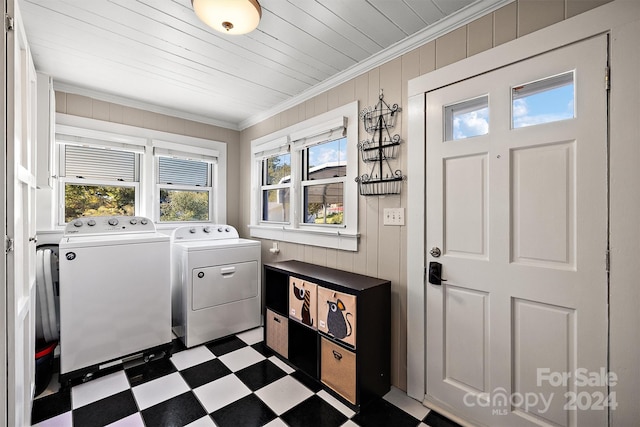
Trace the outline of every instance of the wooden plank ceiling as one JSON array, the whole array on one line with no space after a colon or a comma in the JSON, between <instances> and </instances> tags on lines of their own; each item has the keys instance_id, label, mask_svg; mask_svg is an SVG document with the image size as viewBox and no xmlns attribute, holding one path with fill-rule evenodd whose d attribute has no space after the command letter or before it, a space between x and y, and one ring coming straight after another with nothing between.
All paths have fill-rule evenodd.
<instances>
[{"instance_id":1,"label":"wooden plank ceiling","mask_svg":"<svg viewBox=\"0 0 640 427\"><path fill-rule=\"evenodd\" d=\"M242 36L229 36L212 31L194 15L190 0L20 0L19 4L37 70L52 76L56 84L109 95L209 119L227 127L239 129L251 122L252 118L294 98L349 69L437 22L454 17L476 2L487 8L500 0L259 0L262 7L262 19L257 30Z\"/></svg>"}]
</instances>

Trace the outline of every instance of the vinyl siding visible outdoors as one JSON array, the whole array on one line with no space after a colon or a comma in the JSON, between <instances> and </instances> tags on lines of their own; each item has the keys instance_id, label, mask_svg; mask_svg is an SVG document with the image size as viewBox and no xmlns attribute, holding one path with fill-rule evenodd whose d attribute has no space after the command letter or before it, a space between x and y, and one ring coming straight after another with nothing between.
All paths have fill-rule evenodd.
<instances>
[{"instance_id":1,"label":"vinyl siding visible outdoors","mask_svg":"<svg viewBox=\"0 0 640 427\"><path fill-rule=\"evenodd\" d=\"M504 43L609 2L608 0L518 0L508 5L382 65L330 90L242 131L240 153L240 200L238 224L241 235L249 236L251 183L250 178L251 157L250 150L251 140L271 133L352 101L358 100L360 110L376 104L381 88L387 102L399 104L402 108L394 130L403 138L399 157L392 162L392 167L406 172L406 145L413 142L407 140L407 84L410 79ZM406 315L407 300L406 227L381 225L384 208L406 207L409 195L404 191L399 195L359 197L359 248L357 253L279 242L280 253L276 255L269 252L272 242L266 241L263 245L262 259L266 262L294 259L392 280L392 317L391 382L395 386L406 391L406 364L407 346ZM366 140L368 136L360 122L359 140ZM360 162L359 173L366 173L367 168ZM406 179L424 179L416 176Z\"/></svg>"},{"instance_id":2,"label":"vinyl siding visible outdoors","mask_svg":"<svg viewBox=\"0 0 640 427\"><path fill-rule=\"evenodd\" d=\"M227 222L238 229L239 207L239 199L234 196L240 193L240 170L237 166L240 162L240 132L233 130L139 109L103 101L80 95L56 91L55 97L56 103L56 112L66 114L154 130L227 143L228 166L227 171L227 192L228 196L227 205Z\"/></svg>"}]
</instances>

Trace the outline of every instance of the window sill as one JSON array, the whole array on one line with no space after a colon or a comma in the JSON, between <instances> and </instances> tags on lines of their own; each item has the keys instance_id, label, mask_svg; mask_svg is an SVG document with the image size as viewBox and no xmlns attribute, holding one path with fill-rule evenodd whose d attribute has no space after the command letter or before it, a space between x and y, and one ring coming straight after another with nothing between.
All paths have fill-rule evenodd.
<instances>
[{"instance_id":1,"label":"window sill","mask_svg":"<svg viewBox=\"0 0 640 427\"><path fill-rule=\"evenodd\" d=\"M256 238L273 240L329 248L348 251L357 251L359 234L350 233L341 229L322 230L312 229L295 229L282 226L250 225L250 236Z\"/></svg>"}]
</instances>

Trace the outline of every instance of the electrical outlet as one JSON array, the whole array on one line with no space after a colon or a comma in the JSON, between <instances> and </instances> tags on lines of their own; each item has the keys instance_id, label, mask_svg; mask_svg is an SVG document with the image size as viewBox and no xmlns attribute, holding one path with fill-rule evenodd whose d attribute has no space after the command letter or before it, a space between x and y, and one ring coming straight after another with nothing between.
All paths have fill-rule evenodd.
<instances>
[{"instance_id":1,"label":"electrical outlet","mask_svg":"<svg viewBox=\"0 0 640 427\"><path fill-rule=\"evenodd\" d=\"M404 208L385 208L383 211L383 224L386 225L405 226L404 217Z\"/></svg>"}]
</instances>

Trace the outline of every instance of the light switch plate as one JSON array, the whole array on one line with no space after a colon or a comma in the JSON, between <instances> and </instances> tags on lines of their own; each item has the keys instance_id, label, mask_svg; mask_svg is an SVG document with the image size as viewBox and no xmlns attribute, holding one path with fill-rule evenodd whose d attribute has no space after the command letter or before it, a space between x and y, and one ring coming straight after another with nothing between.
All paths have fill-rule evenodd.
<instances>
[{"instance_id":1,"label":"light switch plate","mask_svg":"<svg viewBox=\"0 0 640 427\"><path fill-rule=\"evenodd\" d=\"M404 215L404 208L384 208L383 213L384 217L383 220L383 224L386 225L405 226Z\"/></svg>"}]
</instances>

